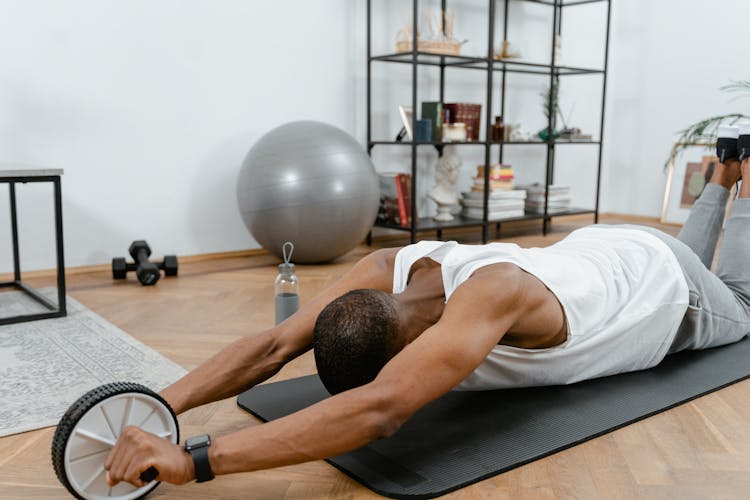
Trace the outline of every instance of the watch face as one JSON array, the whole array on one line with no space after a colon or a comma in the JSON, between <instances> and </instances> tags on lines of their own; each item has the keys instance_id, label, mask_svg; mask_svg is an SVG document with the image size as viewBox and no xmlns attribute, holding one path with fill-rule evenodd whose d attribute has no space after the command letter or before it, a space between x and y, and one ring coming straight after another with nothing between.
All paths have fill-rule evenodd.
<instances>
[{"instance_id":1,"label":"watch face","mask_svg":"<svg viewBox=\"0 0 750 500\"><path fill-rule=\"evenodd\" d=\"M189 438L185 441L185 450L189 451L197 448L210 446L211 442L209 435L199 435L201 436L196 436Z\"/></svg>"}]
</instances>

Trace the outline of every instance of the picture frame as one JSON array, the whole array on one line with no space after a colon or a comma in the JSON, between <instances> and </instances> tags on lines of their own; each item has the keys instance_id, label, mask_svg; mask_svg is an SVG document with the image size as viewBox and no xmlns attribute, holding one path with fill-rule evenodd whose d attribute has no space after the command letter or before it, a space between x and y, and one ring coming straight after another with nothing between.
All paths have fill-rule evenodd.
<instances>
[{"instance_id":1,"label":"picture frame","mask_svg":"<svg viewBox=\"0 0 750 500\"><path fill-rule=\"evenodd\" d=\"M664 224L683 225L687 219L691 208L709 181L715 167L720 162L714 153L714 144L697 143L685 144L679 143L673 145L673 149L685 148L669 162L660 220ZM731 195L726 211L727 217L731 210Z\"/></svg>"},{"instance_id":2,"label":"picture frame","mask_svg":"<svg viewBox=\"0 0 750 500\"><path fill-rule=\"evenodd\" d=\"M407 134L408 139L411 141L413 137L412 129L412 125L413 111L411 107L407 107L399 104L399 112L405 129Z\"/></svg>"}]
</instances>

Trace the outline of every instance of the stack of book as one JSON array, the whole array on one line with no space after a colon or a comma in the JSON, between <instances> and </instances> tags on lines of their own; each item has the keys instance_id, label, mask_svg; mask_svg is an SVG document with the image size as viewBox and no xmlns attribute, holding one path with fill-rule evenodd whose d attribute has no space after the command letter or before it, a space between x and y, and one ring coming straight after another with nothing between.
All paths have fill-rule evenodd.
<instances>
[{"instance_id":1,"label":"stack of book","mask_svg":"<svg viewBox=\"0 0 750 500\"><path fill-rule=\"evenodd\" d=\"M488 220L498 220L521 217L525 215L524 208L524 203L526 196L526 192L522 190L503 190L490 193L488 203ZM483 205L484 201L482 192L476 191L462 193L461 205L464 207L462 212L463 216L472 219L483 219Z\"/></svg>"},{"instance_id":2,"label":"stack of book","mask_svg":"<svg viewBox=\"0 0 750 500\"><path fill-rule=\"evenodd\" d=\"M514 172L512 166L508 164L495 164L490 167L489 177L490 185L490 192L507 191L513 189ZM477 166L477 173L472 187L472 191L484 192L484 187L485 179L484 164Z\"/></svg>"},{"instance_id":3,"label":"stack of book","mask_svg":"<svg viewBox=\"0 0 750 500\"><path fill-rule=\"evenodd\" d=\"M379 174L380 194L380 203L376 221L379 223L387 225L396 225L402 227L410 227L411 223L411 186L412 184L411 175L406 173L389 172Z\"/></svg>"},{"instance_id":4,"label":"stack of book","mask_svg":"<svg viewBox=\"0 0 750 500\"><path fill-rule=\"evenodd\" d=\"M527 194L525 190L513 190L513 168L509 165L497 164L490 167L490 181L488 200L488 220L499 220L520 217L524 215L524 204ZM465 217L475 219L482 219L484 215L484 166L480 165L477 169L477 175L474 180L471 191L462 193L461 205L464 207L462 212Z\"/></svg>"},{"instance_id":5,"label":"stack of book","mask_svg":"<svg viewBox=\"0 0 750 500\"><path fill-rule=\"evenodd\" d=\"M565 212L570 209L570 186L560 185L549 185L549 193L547 211L550 214ZM534 213L544 213L545 197L545 185L537 183L524 187L527 194L525 207L527 211Z\"/></svg>"}]
</instances>

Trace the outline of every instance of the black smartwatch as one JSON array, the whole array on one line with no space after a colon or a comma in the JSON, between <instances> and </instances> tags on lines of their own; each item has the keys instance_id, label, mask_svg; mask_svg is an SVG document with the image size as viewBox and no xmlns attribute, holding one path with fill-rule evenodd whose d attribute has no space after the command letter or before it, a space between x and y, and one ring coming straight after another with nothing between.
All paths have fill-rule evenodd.
<instances>
[{"instance_id":1,"label":"black smartwatch","mask_svg":"<svg viewBox=\"0 0 750 500\"><path fill-rule=\"evenodd\" d=\"M192 457L194 465L196 481L198 483L209 481L215 477L211 468L208 456L208 449L211 444L211 437L207 434L190 437L185 441L184 448Z\"/></svg>"}]
</instances>

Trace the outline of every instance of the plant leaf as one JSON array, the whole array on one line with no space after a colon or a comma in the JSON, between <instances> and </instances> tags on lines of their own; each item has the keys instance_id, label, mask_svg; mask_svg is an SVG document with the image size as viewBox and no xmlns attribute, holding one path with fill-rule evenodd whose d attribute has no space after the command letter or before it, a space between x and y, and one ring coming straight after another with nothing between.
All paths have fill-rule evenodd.
<instances>
[{"instance_id":1,"label":"plant leaf","mask_svg":"<svg viewBox=\"0 0 750 500\"><path fill-rule=\"evenodd\" d=\"M669 156L665 164L665 168L685 149L691 145L696 144L705 144L709 146L715 144L717 131L719 125L726 123L731 125L744 118L750 118L750 116L739 113L731 113L733 114L720 115L708 118L695 123L680 131L680 135L677 140L675 146Z\"/></svg>"}]
</instances>

